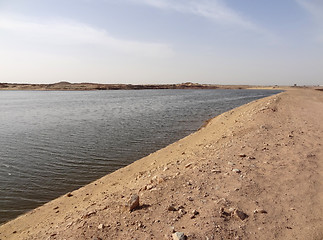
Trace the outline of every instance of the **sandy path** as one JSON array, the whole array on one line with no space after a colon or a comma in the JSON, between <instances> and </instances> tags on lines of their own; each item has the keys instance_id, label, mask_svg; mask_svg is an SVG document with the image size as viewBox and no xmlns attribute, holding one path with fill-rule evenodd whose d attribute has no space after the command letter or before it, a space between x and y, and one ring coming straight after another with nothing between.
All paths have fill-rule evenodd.
<instances>
[{"instance_id":1,"label":"sandy path","mask_svg":"<svg viewBox=\"0 0 323 240\"><path fill-rule=\"evenodd\" d=\"M126 167L102 178L80 189L46 204L0 227L0 239L172 239L173 232L182 232L190 239L323 239L323 147L323 92L312 90L291 90L281 94L253 102L223 114L211 120L207 126L199 131ZM131 194L139 194L141 207L130 213L125 205ZM247 215L240 214L239 210Z\"/></svg>"}]
</instances>

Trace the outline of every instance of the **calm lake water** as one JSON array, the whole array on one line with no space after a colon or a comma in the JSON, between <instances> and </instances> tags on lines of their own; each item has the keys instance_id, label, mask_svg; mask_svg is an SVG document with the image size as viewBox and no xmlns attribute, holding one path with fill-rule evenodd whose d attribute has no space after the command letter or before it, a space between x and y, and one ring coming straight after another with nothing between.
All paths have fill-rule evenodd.
<instances>
[{"instance_id":1,"label":"calm lake water","mask_svg":"<svg viewBox=\"0 0 323 240\"><path fill-rule=\"evenodd\" d=\"M40 91L0 91L0 223L5 222L19 215L67 192L71 191L132 162L173 142L195 131L208 119L228 110L256 99L265 97L280 92L264 90L154 90L124 91L100 91L76 92L52 91L48 92Z\"/></svg>"}]
</instances>

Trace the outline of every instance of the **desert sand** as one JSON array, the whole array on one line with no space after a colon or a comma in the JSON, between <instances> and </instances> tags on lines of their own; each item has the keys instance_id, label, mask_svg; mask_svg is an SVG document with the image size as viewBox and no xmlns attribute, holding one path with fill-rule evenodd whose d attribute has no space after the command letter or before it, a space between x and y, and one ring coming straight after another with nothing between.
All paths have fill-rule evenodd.
<instances>
[{"instance_id":1,"label":"desert sand","mask_svg":"<svg viewBox=\"0 0 323 240\"><path fill-rule=\"evenodd\" d=\"M323 239L323 107L323 92L310 89L296 89L258 100L220 115L209 121L207 125L198 131L152 154L73 192L69 193L7 223L0 227L0 239L174 239L178 239L179 231L189 239ZM130 211L127 199L134 195L139 195L139 206Z\"/></svg>"}]
</instances>

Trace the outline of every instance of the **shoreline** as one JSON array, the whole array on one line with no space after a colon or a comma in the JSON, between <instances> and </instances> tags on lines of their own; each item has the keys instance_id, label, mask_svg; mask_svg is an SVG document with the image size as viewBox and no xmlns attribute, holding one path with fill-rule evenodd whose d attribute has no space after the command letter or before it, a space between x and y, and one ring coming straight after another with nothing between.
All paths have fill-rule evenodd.
<instances>
[{"instance_id":1,"label":"shoreline","mask_svg":"<svg viewBox=\"0 0 323 240\"><path fill-rule=\"evenodd\" d=\"M288 86L273 86L239 85L232 85L210 84L203 84L187 82L188 83L172 84L140 84L136 85L132 84L109 84L87 83L77 83L61 82L50 84L31 84L9 83L0 83L0 90L22 90L45 91L87 91L122 90L131 90L164 89L272 89L277 90L289 88Z\"/></svg>"},{"instance_id":2,"label":"shoreline","mask_svg":"<svg viewBox=\"0 0 323 240\"><path fill-rule=\"evenodd\" d=\"M196 132L127 166L122 168L68 194L60 197L13 220L0 226L0 239L88 239L92 236L103 239L108 236L112 239L137 239L171 239L172 230L185 232L189 239L216 239L220 237L230 239L236 237L251 239L272 239L277 238L292 239L296 235L314 239L323 235L321 211L313 211L310 207L322 208L322 192L318 184L322 177L321 172L314 171L314 165L322 172L322 166L318 162L322 157L320 132L323 128L319 120L322 114L318 111L322 105L322 93L318 91L296 89L254 101L224 113L208 121L206 125ZM296 191L294 184L289 183L294 176L308 178L309 172L304 176L296 170L298 164L312 173L311 184L306 181L300 184L303 190ZM130 194L139 194L141 208L130 213L125 206ZM238 209L248 215L246 220L237 219L234 213ZM301 153L306 154L305 158L311 163L316 162L312 166L302 162L303 158L291 161ZM294 198L282 196L279 188ZM303 230L299 227L306 223L307 228ZM174 206L175 211L169 211L169 206ZM281 170L288 173L281 177ZM195 209L198 214L191 214Z\"/></svg>"}]
</instances>

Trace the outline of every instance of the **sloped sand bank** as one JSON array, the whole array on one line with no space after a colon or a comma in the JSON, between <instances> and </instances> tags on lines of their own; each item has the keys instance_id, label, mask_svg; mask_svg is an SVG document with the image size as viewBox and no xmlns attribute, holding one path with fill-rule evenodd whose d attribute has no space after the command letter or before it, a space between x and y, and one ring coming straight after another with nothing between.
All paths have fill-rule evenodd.
<instances>
[{"instance_id":1,"label":"sloped sand bank","mask_svg":"<svg viewBox=\"0 0 323 240\"><path fill-rule=\"evenodd\" d=\"M256 101L220 115L213 119L201 130L126 167L104 177L80 189L52 201L0 227L0 239L172 239L173 232L182 232L190 239L323 239L323 120L323 93L315 90L297 89ZM140 198L140 207L131 212L125 204L132 194L137 194Z\"/></svg>"}]
</instances>

